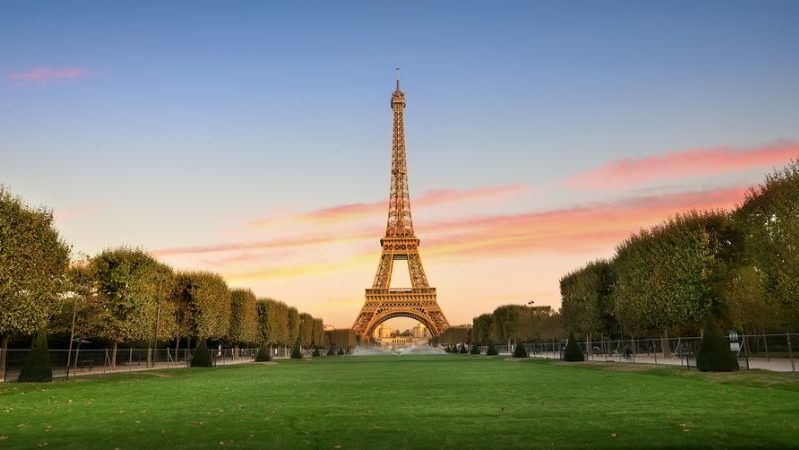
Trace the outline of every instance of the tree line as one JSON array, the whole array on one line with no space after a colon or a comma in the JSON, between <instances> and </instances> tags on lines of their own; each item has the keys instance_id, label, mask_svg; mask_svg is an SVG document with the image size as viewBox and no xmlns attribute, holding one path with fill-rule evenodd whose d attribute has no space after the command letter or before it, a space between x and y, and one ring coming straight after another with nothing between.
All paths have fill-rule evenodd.
<instances>
[{"instance_id":1,"label":"tree line","mask_svg":"<svg viewBox=\"0 0 799 450\"><path fill-rule=\"evenodd\" d=\"M70 249L54 228L52 212L44 208L32 208L0 185L0 337L2 344L0 355L0 371L5 367L5 356L11 339L31 336L41 330L64 335L74 334L74 339L95 339L106 342L112 347L111 364L115 366L117 346L168 341L173 343L176 352L199 341L210 341L237 346L261 344L312 347L323 347L326 343L323 321L275 299L257 297L250 289L231 289L219 274L202 271L176 271L142 250L123 247L105 250L93 257L70 262Z\"/></svg>"},{"instance_id":2,"label":"tree line","mask_svg":"<svg viewBox=\"0 0 799 450\"><path fill-rule=\"evenodd\" d=\"M749 189L741 205L732 211L690 211L677 215L658 225L635 233L618 245L612 259L594 261L560 279L563 326L589 339L604 336L666 337L670 335L697 335L705 320L716 320L726 328L745 333L793 330L799 328L799 159L767 175L764 182Z\"/></svg>"}]
</instances>

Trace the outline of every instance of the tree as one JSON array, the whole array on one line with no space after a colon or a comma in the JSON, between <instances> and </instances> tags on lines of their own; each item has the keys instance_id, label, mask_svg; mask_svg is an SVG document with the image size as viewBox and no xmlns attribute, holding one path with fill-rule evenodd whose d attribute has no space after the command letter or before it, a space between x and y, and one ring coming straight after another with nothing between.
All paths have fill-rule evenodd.
<instances>
[{"instance_id":1,"label":"tree","mask_svg":"<svg viewBox=\"0 0 799 450\"><path fill-rule=\"evenodd\" d=\"M719 306L714 293L717 281L715 273L720 261L730 251L732 227L729 216L722 212L701 212L692 211L675 217L663 224L632 236L619 246L613 265L617 280L613 293L616 315L625 328L632 333L643 333L659 330L665 337L669 328L680 324L699 323L706 315Z\"/></svg>"},{"instance_id":2,"label":"tree","mask_svg":"<svg viewBox=\"0 0 799 450\"><path fill-rule=\"evenodd\" d=\"M310 314L304 313L299 313L300 324L299 345L306 348L312 346L313 342L313 318Z\"/></svg>"},{"instance_id":3,"label":"tree","mask_svg":"<svg viewBox=\"0 0 799 450\"><path fill-rule=\"evenodd\" d=\"M443 331L442 333L431 340L435 344L456 344L469 342L471 334L471 326L452 326Z\"/></svg>"},{"instance_id":4,"label":"tree","mask_svg":"<svg viewBox=\"0 0 799 450\"><path fill-rule=\"evenodd\" d=\"M181 312L182 321L188 324L189 333L201 340L208 339L222 339L229 333L231 310L231 294L224 279L220 275L209 272L180 272L176 277L176 285L173 298L177 307Z\"/></svg>"},{"instance_id":5,"label":"tree","mask_svg":"<svg viewBox=\"0 0 799 450\"><path fill-rule=\"evenodd\" d=\"M745 257L760 275L768 302L773 302L773 306L780 305L784 313L782 326L793 327L799 325L799 317L796 313L799 308L799 298L796 294L799 290L799 160L794 160L785 167L768 175L764 183L750 190L743 204L733 215L735 223L743 235ZM789 320L793 323L784 323Z\"/></svg>"},{"instance_id":6,"label":"tree","mask_svg":"<svg viewBox=\"0 0 799 450\"><path fill-rule=\"evenodd\" d=\"M0 351L0 371L4 371L6 355L10 338L17 335L29 336L46 326L49 317L53 310L58 293L61 291L69 261L69 248L62 240L53 225L53 213L44 209L33 209L23 204L21 199L10 194L5 187L0 186L0 339L2 343Z\"/></svg>"},{"instance_id":7,"label":"tree","mask_svg":"<svg viewBox=\"0 0 799 450\"><path fill-rule=\"evenodd\" d=\"M341 350L354 347L358 344L354 330L350 329L334 329L325 331L327 346Z\"/></svg>"},{"instance_id":8,"label":"tree","mask_svg":"<svg viewBox=\"0 0 799 450\"><path fill-rule=\"evenodd\" d=\"M287 315L287 342L295 346L298 342L300 337L300 322L299 311L294 307L289 307Z\"/></svg>"},{"instance_id":9,"label":"tree","mask_svg":"<svg viewBox=\"0 0 799 450\"><path fill-rule=\"evenodd\" d=\"M229 339L236 344L245 343L255 343L257 340L257 327L256 298L253 292L249 289L235 289L230 292L231 307Z\"/></svg>"},{"instance_id":10,"label":"tree","mask_svg":"<svg viewBox=\"0 0 799 450\"><path fill-rule=\"evenodd\" d=\"M273 299L259 299L256 303L256 307L258 315L258 327L259 339L270 345L286 345L290 344L288 341L288 307L283 303Z\"/></svg>"},{"instance_id":11,"label":"tree","mask_svg":"<svg viewBox=\"0 0 799 450\"><path fill-rule=\"evenodd\" d=\"M325 337L324 324L322 319L313 318L312 323L312 345L316 348L320 348L324 346Z\"/></svg>"},{"instance_id":12,"label":"tree","mask_svg":"<svg viewBox=\"0 0 799 450\"><path fill-rule=\"evenodd\" d=\"M565 324L569 331L578 332L586 336L586 340L590 342L592 334L611 334L617 326L613 313L613 305L611 299L615 278L610 262L606 260L598 260L590 263L583 268L567 275L560 280L560 286L562 301L562 312Z\"/></svg>"},{"instance_id":13,"label":"tree","mask_svg":"<svg viewBox=\"0 0 799 450\"><path fill-rule=\"evenodd\" d=\"M481 345L487 345L496 342L496 339L492 332L494 319L492 314L486 313L474 318L472 327L471 338L471 343L477 343Z\"/></svg>"},{"instance_id":14,"label":"tree","mask_svg":"<svg viewBox=\"0 0 799 450\"><path fill-rule=\"evenodd\" d=\"M118 344L135 340L146 341L150 339L155 329L159 303L164 307L169 303L163 298L167 291L164 287L164 280L171 280L172 272L168 266L160 263L143 251L123 248L104 251L90 260L97 285L97 300L99 305L96 335L112 341L111 365L116 368L116 356Z\"/></svg>"}]
</instances>

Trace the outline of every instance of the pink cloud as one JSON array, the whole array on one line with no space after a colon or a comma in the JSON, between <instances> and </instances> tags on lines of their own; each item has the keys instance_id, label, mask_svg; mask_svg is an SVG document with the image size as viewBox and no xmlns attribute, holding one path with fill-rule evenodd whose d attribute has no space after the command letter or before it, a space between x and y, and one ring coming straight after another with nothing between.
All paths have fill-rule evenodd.
<instances>
[{"instance_id":1,"label":"pink cloud","mask_svg":"<svg viewBox=\"0 0 799 450\"><path fill-rule=\"evenodd\" d=\"M587 189L603 188L608 189L619 189L639 186L654 182L686 178L699 175L703 176L766 168L784 164L788 161L799 156L799 143L791 141L784 141L770 145L748 148L736 148L723 146L714 148L681 150L665 154L635 159L624 159L612 162L600 167L579 173L565 181L572 187Z\"/></svg>"},{"instance_id":2,"label":"pink cloud","mask_svg":"<svg viewBox=\"0 0 799 450\"><path fill-rule=\"evenodd\" d=\"M85 69L74 67L55 68L39 67L28 71L9 74L8 79L13 82L20 85L31 84L38 84L85 78L90 75L89 71Z\"/></svg>"},{"instance_id":3,"label":"pink cloud","mask_svg":"<svg viewBox=\"0 0 799 450\"><path fill-rule=\"evenodd\" d=\"M103 209L106 206L98 204L85 204L72 209L55 211L53 215L55 220L62 221L79 217L83 217L92 215Z\"/></svg>"},{"instance_id":4,"label":"pink cloud","mask_svg":"<svg viewBox=\"0 0 799 450\"><path fill-rule=\"evenodd\" d=\"M474 201L491 198L495 199L511 197L532 189L524 184L510 184L497 186L486 186L461 190L455 189L433 190L425 192L421 196L411 199L412 207L416 208L434 206L451 203ZM276 219L272 218L259 219L253 222L252 225L259 226L269 225L282 220L293 219L315 222L339 222L383 214L387 212L387 199L376 202L346 204L293 215L288 217Z\"/></svg>"}]
</instances>

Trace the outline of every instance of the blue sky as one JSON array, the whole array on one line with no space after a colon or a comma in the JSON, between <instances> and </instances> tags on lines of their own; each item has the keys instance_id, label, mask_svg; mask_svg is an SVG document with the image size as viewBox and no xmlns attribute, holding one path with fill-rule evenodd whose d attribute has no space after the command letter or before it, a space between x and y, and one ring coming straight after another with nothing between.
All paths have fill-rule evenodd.
<instances>
[{"instance_id":1,"label":"blue sky","mask_svg":"<svg viewBox=\"0 0 799 450\"><path fill-rule=\"evenodd\" d=\"M655 177L658 181L628 189L564 189L563 180L615 162L725 147L744 152L799 139L799 2L307 2L287 4L264 2L38 2L6 0L0 3L0 181L31 202L61 211L60 229L77 251L92 254L105 247L129 243L152 250L285 238L286 231L244 229L253 221L343 205L383 201L387 197L390 132L389 98L397 66L408 101L406 124L412 197L439 190L521 185L527 188L512 198L417 211L414 216L425 254L425 220L550 211L633 198L643 190L664 193L719 189L755 183L780 160L774 157L707 176ZM290 283L309 284L304 275L285 280L250 278L237 284L252 285L260 295L274 295L342 325L358 311L330 306L350 298L358 304L378 262L352 266L351 279L327 271L317 294L303 293ZM506 294L476 293L455 322L521 296L537 296L558 304L555 272L524 289L518 281ZM190 259L168 261L180 268L200 267L220 271L234 281L238 272L218 260ZM561 272L584 260L612 254L614 239L566 260L557 268ZM499 253L484 263L518 280L519 255L504 257ZM455 253L438 263L458 271L473 263ZM464 289L442 271L439 291ZM379 229L386 219L379 213L362 223ZM526 261L520 266L535 273L540 262ZM364 244L376 252L379 232ZM339 248L324 256L334 265ZM308 264L319 256L305 248ZM280 253L259 257L280 262ZM295 248L290 258L302 258Z\"/></svg>"}]
</instances>

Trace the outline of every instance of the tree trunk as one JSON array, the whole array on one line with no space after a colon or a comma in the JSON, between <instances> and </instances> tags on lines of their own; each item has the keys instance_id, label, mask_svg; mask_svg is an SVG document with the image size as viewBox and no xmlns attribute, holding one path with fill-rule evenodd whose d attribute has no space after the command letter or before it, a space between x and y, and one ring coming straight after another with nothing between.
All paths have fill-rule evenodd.
<instances>
[{"instance_id":1,"label":"tree trunk","mask_svg":"<svg viewBox=\"0 0 799 450\"><path fill-rule=\"evenodd\" d=\"M593 349L591 343L591 333L587 333L585 338L586 340L586 352L588 357L591 358L593 355Z\"/></svg>"},{"instance_id":2,"label":"tree trunk","mask_svg":"<svg viewBox=\"0 0 799 450\"><path fill-rule=\"evenodd\" d=\"M177 362L179 358L179 349L180 339L180 335L178 335L176 339L175 350L175 354L174 361Z\"/></svg>"},{"instance_id":3,"label":"tree trunk","mask_svg":"<svg viewBox=\"0 0 799 450\"><path fill-rule=\"evenodd\" d=\"M668 331L667 329L664 329L663 334L661 338L661 345L663 353L663 358L669 358L672 356L669 338Z\"/></svg>"},{"instance_id":4,"label":"tree trunk","mask_svg":"<svg viewBox=\"0 0 799 450\"><path fill-rule=\"evenodd\" d=\"M10 336L6 335L2 337L2 348L0 348L0 371L2 375L3 380L5 380L6 360L6 356L8 351L8 347L10 339Z\"/></svg>"},{"instance_id":5,"label":"tree trunk","mask_svg":"<svg viewBox=\"0 0 799 450\"><path fill-rule=\"evenodd\" d=\"M112 370L116 370L116 359L117 355L118 343L114 341L112 349L111 360L110 362Z\"/></svg>"},{"instance_id":6,"label":"tree trunk","mask_svg":"<svg viewBox=\"0 0 799 450\"><path fill-rule=\"evenodd\" d=\"M762 330L763 336L764 347L766 355L766 361L770 361L768 345L767 338L765 330Z\"/></svg>"}]
</instances>

